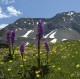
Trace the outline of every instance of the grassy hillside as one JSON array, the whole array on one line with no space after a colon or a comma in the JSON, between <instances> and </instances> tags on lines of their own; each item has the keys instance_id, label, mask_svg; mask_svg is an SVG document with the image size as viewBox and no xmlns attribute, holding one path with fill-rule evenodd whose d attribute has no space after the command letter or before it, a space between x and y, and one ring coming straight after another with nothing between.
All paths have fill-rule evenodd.
<instances>
[{"instance_id":1,"label":"grassy hillside","mask_svg":"<svg viewBox=\"0 0 80 79\"><path fill-rule=\"evenodd\" d=\"M59 42L54 44L50 43L49 46L50 44L49 60L49 66L50 64L49 68L50 68L49 74L46 75L44 79L80 79L80 41L66 41L62 42ZM19 50L19 49L20 48L15 46L15 52L14 59L9 61L9 62L4 63L3 60L2 62L4 56L7 54L8 50L9 49L0 49L0 79L22 79L21 76L22 76L21 73L25 73L23 71L23 65L21 57ZM27 76L26 74L27 78L25 79L29 79L28 71L30 67L30 66L35 65L35 66L37 65L37 61L36 59L38 54L37 53L37 45L29 45L25 47L25 52L23 60L26 68L26 72ZM41 61L44 65L46 62L46 51L44 47L44 45L42 45L41 48L41 53L40 51L41 57ZM35 78L38 79L42 79L40 78Z\"/></svg>"}]
</instances>

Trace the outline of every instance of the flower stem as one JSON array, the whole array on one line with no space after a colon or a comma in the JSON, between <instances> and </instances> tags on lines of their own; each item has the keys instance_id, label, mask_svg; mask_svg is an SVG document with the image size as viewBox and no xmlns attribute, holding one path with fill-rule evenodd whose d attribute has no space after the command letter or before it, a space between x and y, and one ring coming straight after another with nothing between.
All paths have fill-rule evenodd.
<instances>
[{"instance_id":1,"label":"flower stem","mask_svg":"<svg viewBox=\"0 0 80 79\"><path fill-rule=\"evenodd\" d=\"M9 44L9 54L11 54L11 46Z\"/></svg>"},{"instance_id":2,"label":"flower stem","mask_svg":"<svg viewBox=\"0 0 80 79\"><path fill-rule=\"evenodd\" d=\"M40 68L40 38L38 41L38 59L37 57L38 64L38 68Z\"/></svg>"},{"instance_id":3,"label":"flower stem","mask_svg":"<svg viewBox=\"0 0 80 79\"><path fill-rule=\"evenodd\" d=\"M23 67L23 78L25 75L25 67L23 59L23 55L20 57L22 57L22 61Z\"/></svg>"},{"instance_id":4,"label":"flower stem","mask_svg":"<svg viewBox=\"0 0 80 79\"><path fill-rule=\"evenodd\" d=\"M24 69L23 70L25 69L24 65L23 56L22 54L22 61L23 67Z\"/></svg>"},{"instance_id":5,"label":"flower stem","mask_svg":"<svg viewBox=\"0 0 80 79\"><path fill-rule=\"evenodd\" d=\"M47 66L48 64L48 50L47 52Z\"/></svg>"},{"instance_id":6,"label":"flower stem","mask_svg":"<svg viewBox=\"0 0 80 79\"><path fill-rule=\"evenodd\" d=\"M14 45L12 43L12 50L14 56Z\"/></svg>"}]
</instances>

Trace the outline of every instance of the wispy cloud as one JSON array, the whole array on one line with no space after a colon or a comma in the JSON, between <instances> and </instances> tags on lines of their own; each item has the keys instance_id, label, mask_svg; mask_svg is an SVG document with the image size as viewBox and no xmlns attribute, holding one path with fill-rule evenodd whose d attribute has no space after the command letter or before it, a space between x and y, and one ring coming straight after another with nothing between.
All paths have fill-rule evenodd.
<instances>
[{"instance_id":1,"label":"wispy cloud","mask_svg":"<svg viewBox=\"0 0 80 79\"><path fill-rule=\"evenodd\" d=\"M4 28L5 27L9 25L7 24L0 24L0 29Z\"/></svg>"},{"instance_id":2,"label":"wispy cloud","mask_svg":"<svg viewBox=\"0 0 80 79\"><path fill-rule=\"evenodd\" d=\"M12 6L8 6L7 8L7 12L8 11L10 16L17 16L21 14L23 14L18 10L17 10Z\"/></svg>"},{"instance_id":3,"label":"wispy cloud","mask_svg":"<svg viewBox=\"0 0 80 79\"><path fill-rule=\"evenodd\" d=\"M23 13L18 10L13 6L11 6L7 5L7 7L3 6L0 6L0 19L7 18L20 15ZM2 5L10 4L11 3L15 2L15 0L2 0L0 1ZM4 9L4 8L6 8L5 12Z\"/></svg>"},{"instance_id":4,"label":"wispy cloud","mask_svg":"<svg viewBox=\"0 0 80 79\"><path fill-rule=\"evenodd\" d=\"M2 0L3 5L4 4L8 4L13 3L16 1L14 0Z\"/></svg>"},{"instance_id":5,"label":"wispy cloud","mask_svg":"<svg viewBox=\"0 0 80 79\"><path fill-rule=\"evenodd\" d=\"M0 18L8 18L9 16L3 12L1 6L0 8Z\"/></svg>"}]
</instances>

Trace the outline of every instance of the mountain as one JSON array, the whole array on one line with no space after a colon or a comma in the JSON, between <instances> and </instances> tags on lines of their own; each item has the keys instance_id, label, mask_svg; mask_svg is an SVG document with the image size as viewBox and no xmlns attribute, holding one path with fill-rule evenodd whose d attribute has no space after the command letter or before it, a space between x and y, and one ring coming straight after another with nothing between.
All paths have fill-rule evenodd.
<instances>
[{"instance_id":1,"label":"mountain","mask_svg":"<svg viewBox=\"0 0 80 79\"><path fill-rule=\"evenodd\" d=\"M34 43L36 39L35 35L36 35L37 30L37 26L38 22L36 21L41 20L42 20L44 25L44 38L41 40L46 40L52 42L62 41L67 40L80 40L80 13L77 13L73 11L69 11L69 12L58 13L58 14L51 18L21 18L15 21L14 23L10 24L4 28L0 30L0 40L2 41L6 41L6 32L9 30L15 29L16 33L16 43L18 43L24 40L26 42L27 40L27 43Z\"/></svg>"}]
</instances>

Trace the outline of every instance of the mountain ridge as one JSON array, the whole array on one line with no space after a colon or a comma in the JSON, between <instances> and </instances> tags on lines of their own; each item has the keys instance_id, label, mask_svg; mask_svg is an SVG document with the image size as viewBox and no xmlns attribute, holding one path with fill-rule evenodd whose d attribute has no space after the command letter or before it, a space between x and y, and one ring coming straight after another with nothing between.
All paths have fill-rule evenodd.
<instances>
[{"instance_id":1,"label":"mountain ridge","mask_svg":"<svg viewBox=\"0 0 80 79\"><path fill-rule=\"evenodd\" d=\"M67 40L80 40L80 13L77 13L73 11L68 11L70 12L65 12L56 14L54 17L50 18L20 18L13 23L8 25L8 26L0 30L1 34L0 35L1 39L4 39L5 37L6 32L9 30L15 29L16 33L16 38L24 38L28 39L29 38L36 39L35 35L37 31L37 28L38 20L42 20L44 25L44 38L45 36L47 40L48 38L50 42L51 41L54 39L54 42L58 41ZM53 38L50 38L50 37L51 34ZM46 37L47 34L48 36ZM50 35L48 35L49 33Z\"/></svg>"}]
</instances>

